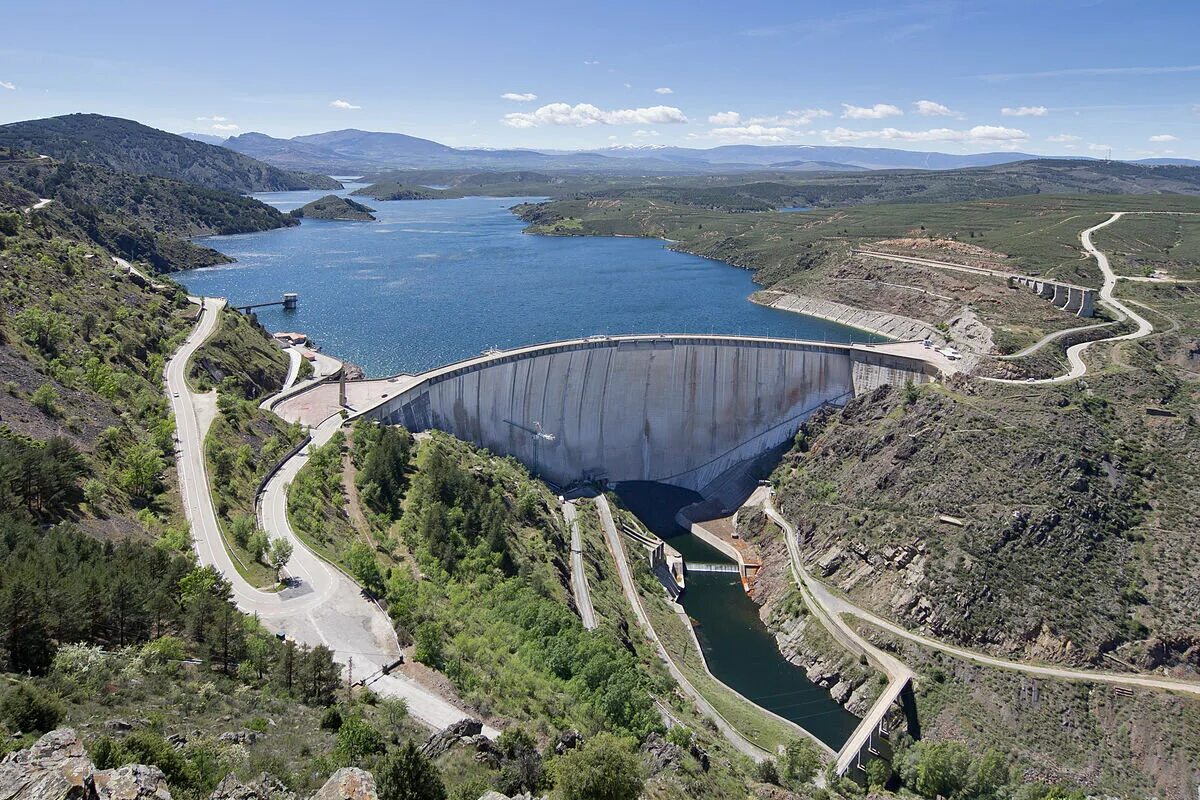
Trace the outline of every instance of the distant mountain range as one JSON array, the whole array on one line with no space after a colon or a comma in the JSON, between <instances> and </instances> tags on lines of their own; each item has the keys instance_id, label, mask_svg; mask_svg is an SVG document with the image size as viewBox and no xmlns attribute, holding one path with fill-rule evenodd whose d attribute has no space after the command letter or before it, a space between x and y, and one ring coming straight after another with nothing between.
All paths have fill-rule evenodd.
<instances>
[{"instance_id":1,"label":"distant mountain range","mask_svg":"<svg viewBox=\"0 0 1200 800\"><path fill-rule=\"evenodd\" d=\"M101 165L117 171L172 179L211 189L220 189L242 193L283 190L340 188L340 184L324 175L308 175L279 168L223 147L189 139L124 119L94 114L73 114L0 126L0 145L49 156L59 161Z\"/></svg>"},{"instance_id":2,"label":"distant mountain range","mask_svg":"<svg viewBox=\"0 0 1200 800\"><path fill-rule=\"evenodd\" d=\"M334 174L375 173L391 169L531 169L588 170L617 173L647 172L688 173L717 169L730 171L770 169L811 172L904 169L939 170L987 166L1045 158L1038 154L1005 151L962 155L886 148L796 145L727 145L704 149L657 145L626 145L579 151L518 149L458 149L430 140L403 134L347 129L282 139L259 133L242 134L220 142L227 148L281 168ZM1132 162L1153 165L1200 166L1200 160L1159 158ZM211 144L214 137L204 134L183 134Z\"/></svg>"}]
</instances>

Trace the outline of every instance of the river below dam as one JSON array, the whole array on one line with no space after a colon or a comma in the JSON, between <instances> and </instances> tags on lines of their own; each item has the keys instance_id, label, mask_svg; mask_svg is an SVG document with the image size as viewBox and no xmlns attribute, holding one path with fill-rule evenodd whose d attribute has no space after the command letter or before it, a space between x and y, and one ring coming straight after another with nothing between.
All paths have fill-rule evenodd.
<instances>
[{"instance_id":1,"label":"river below dam","mask_svg":"<svg viewBox=\"0 0 1200 800\"><path fill-rule=\"evenodd\" d=\"M234 306L276 300L286 291L299 293L299 309L262 308L257 317L270 330L304 331L328 353L362 366L370 377L420 371L477 355L490 347L509 347L603 333L716 333L762 335L833 342L879 341L878 337L831 322L752 304L746 297L757 289L749 271L667 249L664 242L651 239L529 236L509 209L523 198L479 198L383 202L359 198L375 210L378 222L304 221L299 227L199 240L236 259L236 263L173 275L193 294L227 297ZM804 727L837 750L857 720L783 658L735 575L691 573L683 600L714 675L754 701ZM649 528L667 539L690 560L718 563L728 560L673 523L676 510L698 498L694 493L658 484L623 484L621 498ZM285 213L327 193L322 192L285 192L255 195Z\"/></svg>"},{"instance_id":2,"label":"river below dam","mask_svg":"<svg viewBox=\"0 0 1200 800\"><path fill-rule=\"evenodd\" d=\"M717 678L757 704L805 728L837 751L860 721L832 699L828 691L809 681L804 670L783 659L772 635L758 615L759 606L747 596L737 574L688 570L685 590L680 600L692 622L709 668ZM680 509L704 498L689 490L665 484L639 481L619 483L616 490L622 502L645 526L681 553L686 563L733 563L729 558L678 525L674 517Z\"/></svg>"}]
</instances>

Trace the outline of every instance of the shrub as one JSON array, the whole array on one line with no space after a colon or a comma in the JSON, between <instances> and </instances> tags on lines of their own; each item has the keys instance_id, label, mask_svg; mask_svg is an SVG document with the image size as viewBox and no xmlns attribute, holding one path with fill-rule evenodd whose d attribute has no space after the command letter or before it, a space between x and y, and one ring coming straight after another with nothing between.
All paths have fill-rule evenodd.
<instances>
[{"instance_id":1,"label":"shrub","mask_svg":"<svg viewBox=\"0 0 1200 800\"><path fill-rule=\"evenodd\" d=\"M446 790L436 766L418 750L415 744L410 741L402 748L387 755L373 771L379 800L446 800Z\"/></svg>"},{"instance_id":2,"label":"shrub","mask_svg":"<svg viewBox=\"0 0 1200 800\"><path fill-rule=\"evenodd\" d=\"M320 721L321 730L336 731L342 727L343 719L340 711L337 706L331 706L323 711Z\"/></svg>"},{"instance_id":3,"label":"shrub","mask_svg":"<svg viewBox=\"0 0 1200 800\"><path fill-rule=\"evenodd\" d=\"M30 402L36 407L45 413L52 416L57 415L57 402L59 398L58 393L51 383L47 382L39 386L30 396Z\"/></svg>"},{"instance_id":4,"label":"shrub","mask_svg":"<svg viewBox=\"0 0 1200 800\"><path fill-rule=\"evenodd\" d=\"M816 747L809 739L794 739L786 745L779 759L779 771L785 783L792 787L811 781L820 768L820 756Z\"/></svg>"},{"instance_id":5,"label":"shrub","mask_svg":"<svg viewBox=\"0 0 1200 800\"><path fill-rule=\"evenodd\" d=\"M338 731L335 753L339 763L346 765L362 765L367 757L384 752L384 741L379 731L359 717L351 717L344 720Z\"/></svg>"},{"instance_id":6,"label":"shrub","mask_svg":"<svg viewBox=\"0 0 1200 800\"><path fill-rule=\"evenodd\" d=\"M645 782L640 761L628 741L607 733L601 733L589 740L582 748L566 753L555 761L556 784L562 800L635 800L640 794Z\"/></svg>"},{"instance_id":7,"label":"shrub","mask_svg":"<svg viewBox=\"0 0 1200 800\"><path fill-rule=\"evenodd\" d=\"M44 733L54 729L64 715L63 706L55 696L31 683L23 682L11 688L0 699L0 715L13 731Z\"/></svg>"}]
</instances>

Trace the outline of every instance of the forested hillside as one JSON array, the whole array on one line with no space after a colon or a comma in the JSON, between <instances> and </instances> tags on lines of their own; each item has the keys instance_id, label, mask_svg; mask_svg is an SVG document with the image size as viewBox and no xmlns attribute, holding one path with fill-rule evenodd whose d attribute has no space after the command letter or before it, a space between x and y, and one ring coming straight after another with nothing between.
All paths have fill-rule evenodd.
<instances>
[{"instance_id":1,"label":"forested hillside","mask_svg":"<svg viewBox=\"0 0 1200 800\"><path fill-rule=\"evenodd\" d=\"M223 147L202 143L124 119L93 114L72 114L0 126L0 145L66 161L100 165L122 172L167 178L203 187L245 193L251 192L341 188L341 184L331 178L282 170Z\"/></svg>"},{"instance_id":2,"label":"forested hillside","mask_svg":"<svg viewBox=\"0 0 1200 800\"><path fill-rule=\"evenodd\" d=\"M189 241L187 237L267 230L296 224L296 220L258 201L227 191L202 188L172 180L121 173L105 167L34 158L28 154L0 148L0 200L15 208L29 207L42 198L52 200L32 217L33 224L74 239L88 239L118 255L150 264L155 271L163 272L229 262L224 254Z\"/></svg>"}]
</instances>

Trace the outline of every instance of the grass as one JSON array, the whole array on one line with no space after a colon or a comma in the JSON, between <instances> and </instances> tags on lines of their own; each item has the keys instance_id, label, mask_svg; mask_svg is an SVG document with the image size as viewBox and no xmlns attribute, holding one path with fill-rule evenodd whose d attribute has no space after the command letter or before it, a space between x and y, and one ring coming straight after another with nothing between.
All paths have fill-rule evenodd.
<instances>
[{"instance_id":1,"label":"grass","mask_svg":"<svg viewBox=\"0 0 1200 800\"><path fill-rule=\"evenodd\" d=\"M1127 214L1115 223L1094 234L1093 241L1097 247L1109 254L1113 270L1119 274L1135 276L1147 276L1159 269L1178 279L1200 279L1200 216L1149 214Z\"/></svg>"}]
</instances>

